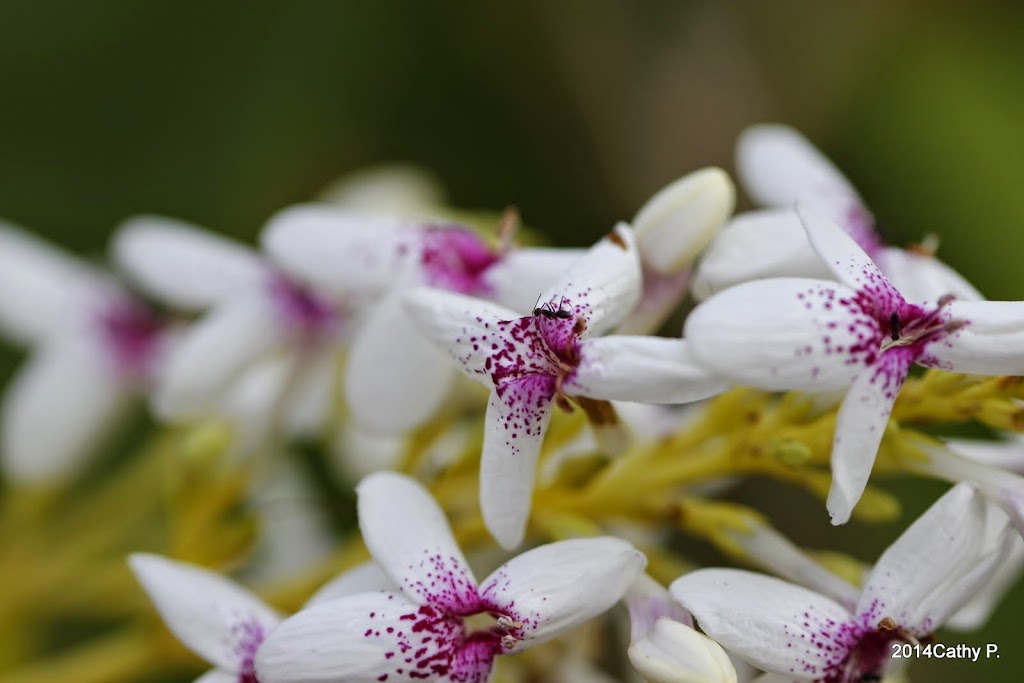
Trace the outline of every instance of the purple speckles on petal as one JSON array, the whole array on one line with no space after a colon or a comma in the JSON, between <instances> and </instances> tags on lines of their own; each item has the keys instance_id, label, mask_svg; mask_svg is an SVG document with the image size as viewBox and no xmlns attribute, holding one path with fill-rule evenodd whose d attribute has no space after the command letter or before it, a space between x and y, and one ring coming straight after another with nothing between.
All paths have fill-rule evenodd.
<instances>
[{"instance_id":1,"label":"purple speckles on petal","mask_svg":"<svg viewBox=\"0 0 1024 683\"><path fill-rule=\"evenodd\" d=\"M145 377L149 374L159 346L163 329L161 321L147 308L137 301L130 299L122 299L114 302L98 313L96 320L106 347L117 371L126 377L136 379Z\"/></svg>"},{"instance_id":2,"label":"purple speckles on petal","mask_svg":"<svg viewBox=\"0 0 1024 683\"><path fill-rule=\"evenodd\" d=\"M430 226L423 229L421 261L427 285L466 294L485 295L491 291L484 277L488 269L500 260L500 255L490 249L484 241L470 230L455 226Z\"/></svg>"},{"instance_id":3,"label":"purple speckles on petal","mask_svg":"<svg viewBox=\"0 0 1024 683\"><path fill-rule=\"evenodd\" d=\"M555 376L543 374L535 374L516 379L512 379L499 382L496 386L498 398L506 406L501 416L505 442L511 455L519 455L521 442L539 438L544 428L550 405L557 391L557 380Z\"/></svg>"},{"instance_id":4,"label":"purple speckles on petal","mask_svg":"<svg viewBox=\"0 0 1024 683\"><path fill-rule=\"evenodd\" d=\"M415 581L405 580L402 586L403 591L412 596L420 599L450 615L464 615L476 613L481 609L475 583L464 564L459 559L433 551L424 551L424 556L415 572L409 574L418 577Z\"/></svg>"},{"instance_id":5,"label":"purple speckles on petal","mask_svg":"<svg viewBox=\"0 0 1024 683\"><path fill-rule=\"evenodd\" d=\"M233 626L231 635L236 640L234 650L240 661L238 683L258 683L254 668L254 660L256 652L266 635L263 625L255 619L248 619L237 623Z\"/></svg>"},{"instance_id":6,"label":"purple speckles on petal","mask_svg":"<svg viewBox=\"0 0 1024 683\"><path fill-rule=\"evenodd\" d=\"M867 209L859 202L853 202L846 212L841 225L860 247L874 260L884 247L884 243L876 231L873 217Z\"/></svg>"}]
</instances>

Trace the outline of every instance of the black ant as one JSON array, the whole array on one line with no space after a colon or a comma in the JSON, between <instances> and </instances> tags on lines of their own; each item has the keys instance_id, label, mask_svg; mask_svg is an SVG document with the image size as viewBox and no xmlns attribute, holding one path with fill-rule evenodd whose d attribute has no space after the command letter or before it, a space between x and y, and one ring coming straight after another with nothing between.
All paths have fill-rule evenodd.
<instances>
[{"instance_id":1,"label":"black ant","mask_svg":"<svg viewBox=\"0 0 1024 683\"><path fill-rule=\"evenodd\" d=\"M550 301L535 307L533 311L533 315L538 316L542 316L551 319L569 319L573 317L573 311L562 308L566 298L562 296L557 307Z\"/></svg>"}]
</instances>

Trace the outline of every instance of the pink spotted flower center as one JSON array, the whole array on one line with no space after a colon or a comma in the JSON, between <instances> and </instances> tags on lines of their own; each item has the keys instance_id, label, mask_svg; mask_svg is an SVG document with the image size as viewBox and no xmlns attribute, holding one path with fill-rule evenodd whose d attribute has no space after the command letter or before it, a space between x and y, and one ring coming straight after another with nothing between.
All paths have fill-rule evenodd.
<instances>
[{"instance_id":1,"label":"pink spotted flower center","mask_svg":"<svg viewBox=\"0 0 1024 683\"><path fill-rule=\"evenodd\" d=\"M129 379L142 379L151 375L158 352L164 329L163 323L152 311L137 301L130 299L123 299L112 302L97 313L95 320L105 347L114 366L120 374Z\"/></svg>"},{"instance_id":2,"label":"pink spotted flower center","mask_svg":"<svg viewBox=\"0 0 1024 683\"><path fill-rule=\"evenodd\" d=\"M478 236L468 229L456 226L428 226L422 230L421 264L428 285L460 293L481 296L488 295L492 289L486 280L486 272L501 259L501 254L493 250Z\"/></svg>"}]
</instances>

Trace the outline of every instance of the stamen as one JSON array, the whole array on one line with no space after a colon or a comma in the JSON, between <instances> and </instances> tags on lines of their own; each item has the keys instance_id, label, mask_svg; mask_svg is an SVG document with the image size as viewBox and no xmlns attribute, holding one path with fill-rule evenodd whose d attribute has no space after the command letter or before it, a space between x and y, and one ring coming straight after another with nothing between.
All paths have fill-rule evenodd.
<instances>
[{"instance_id":1,"label":"stamen","mask_svg":"<svg viewBox=\"0 0 1024 683\"><path fill-rule=\"evenodd\" d=\"M878 623L877 628L879 631L888 632L894 631L896 628L896 624L894 620L890 617L885 617Z\"/></svg>"},{"instance_id":2,"label":"stamen","mask_svg":"<svg viewBox=\"0 0 1024 683\"><path fill-rule=\"evenodd\" d=\"M510 635L504 635L500 640L501 645L507 649L511 649L515 646L517 642L516 638Z\"/></svg>"},{"instance_id":3,"label":"stamen","mask_svg":"<svg viewBox=\"0 0 1024 683\"><path fill-rule=\"evenodd\" d=\"M522 628L522 623L514 620L507 616L503 615L497 618L497 625L503 630L517 629Z\"/></svg>"}]
</instances>

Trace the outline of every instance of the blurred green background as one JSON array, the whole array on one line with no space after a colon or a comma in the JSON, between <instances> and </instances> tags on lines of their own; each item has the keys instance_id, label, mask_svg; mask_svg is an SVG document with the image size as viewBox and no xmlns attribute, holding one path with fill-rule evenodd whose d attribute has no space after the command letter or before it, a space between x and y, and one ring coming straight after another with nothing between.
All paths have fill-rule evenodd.
<instances>
[{"instance_id":1,"label":"blurred green background","mask_svg":"<svg viewBox=\"0 0 1024 683\"><path fill-rule=\"evenodd\" d=\"M469 2L88 2L43 0L0 3L0 214L83 255L100 255L115 224L135 212L167 213L252 241L265 218L286 204L308 199L342 173L380 162L411 161L436 171L455 205L496 209L515 203L528 223L546 232L556 244L584 245L633 212L660 186L687 171L713 163L731 169L734 136L750 123L768 120L796 125L834 160L861 190L889 240L903 244L933 232L942 237L940 253L991 298L1024 299L1020 255L1024 242L1024 5L996 2L562 2L473 3ZM1020 681L1024 673L1020 639L1024 592L1018 589L984 633L939 636L945 643L1000 644L1002 659L988 663L924 662L913 671L919 681ZM841 547L857 530L832 533L821 514L821 526L795 533L804 542ZM939 492L940 486L908 487L908 511L918 511ZM869 560L899 532L899 526L872 534L861 555ZM9 376L19 352L3 347L0 378Z\"/></svg>"}]
</instances>

